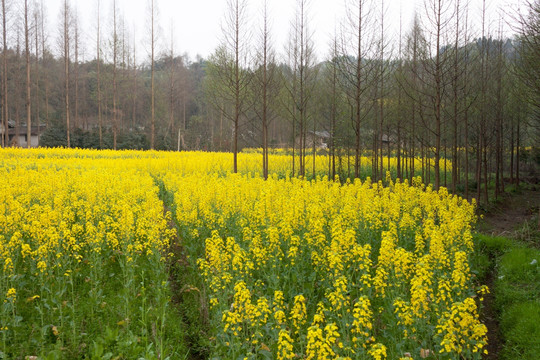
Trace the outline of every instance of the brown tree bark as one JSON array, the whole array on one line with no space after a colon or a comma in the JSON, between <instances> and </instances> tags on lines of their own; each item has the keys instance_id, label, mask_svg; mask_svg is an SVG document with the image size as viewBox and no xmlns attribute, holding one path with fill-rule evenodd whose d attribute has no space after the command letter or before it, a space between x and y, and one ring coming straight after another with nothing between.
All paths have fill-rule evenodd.
<instances>
[{"instance_id":1,"label":"brown tree bark","mask_svg":"<svg viewBox=\"0 0 540 360\"><path fill-rule=\"evenodd\" d=\"M100 7L101 3L100 0L97 0L97 35L96 42L97 62L96 67L97 65L96 81L97 79L97 93L98 121L99 143L99 148L102 149L103 147L103 127L102 110L101 87L101 42L100 35L101 37L100 18Z\"/></svg>"},{"instance_id":2,"label":"brown tree bark","mask_svg":"<svg viewBox=\"0 0 540 360\"><path fill-rule=\"evenodd\" d=\"M79 72L79 52L80 40L78 15L76 10L75 14L73 26L74 34L74 79L73 83L74 89L74 119L73 128L82 128L80 121L79 106L79 79L80 81Z\"/></svg>"},{"instance_id":3,"label":"brown tree bark","mask_svg":"<svg viewBox=\"0 0 540 360\"><path fill-rule=\"evenodd\" d=\"M69 33L69 24L70 26L69 17L70 10L68 0L64 0L63 9L63 45L64 67L64 74L65 78L64 89L64 103L65 119L66 127L67 143L67 147L70 148L71 147L70 136L71 129L70 128L70 113L69 84L69 58L70 54L69 49L70 44Z\"/></svg>"},{"instance_id":4,"label":"brown tree bark","mask_svg":"<svg viewBox=\"0 0 540 360\"><path fill-rule=\"evenodd\" d=\"M41 28L42 56L42 60L45 65L46 62L46 47L45 24L45 11L44 7L43 0L41 0L40 6L41 22ZM48 128L49 124L49 76L47 71L44 71L44 75L45 97L45 113L46 125Z\"/></svg>"},{"instance_id":5,"label":"brown tree bark","mask_svg":"<svg viewBox=\"0 0 540 360\"><path fill-rule=\"evenodd\" d=\"M35 53L34 74L35 82L34 80L35 104L35 119L37 127L37 134L39 140L40 132L40 125L41 121L40 116L40 93L39 95L40 87L40 71L39 66L40 52L39 45L40 27L39 25L42 20L39 15L40 13L36 2L36 6L34 10L34 26L35 34L34 32L35 48Z\"/></svg>"},{"instance_id":6,"label":"brown tree bark","mask_svg":"<svg viewBox=\"0 0 540 360\"><path fill-rule=\"evenodd\" d=\"M28 0L25 0L24 5L25 42L25 52L26 74L26 110L27 132L27 148L31 148L31 89L30 66L30 32L29 15L29 11Z\"/></svg>"},{"instance_id":7,"label":"brown tree bark","mask_svg":"<svg viewBox=\"0 0 540 360\"><path fill-rule=\"evenodd\" d=\"M4 124L4 135L2 145L6 147L9 146L9 128L8 123L9 117L8 104L9 106L8 97L8 68L7 49L8 51L7 42L7 19L6 4L6 0L2 0L2 22L3 26L2 30L3 34L3 74L2 78L3 92L3 112L2 112Z\"/></svg>"},{"instance_id":8,"label":"brown tree bark","mask_svg":"<svg viewBox=\"0 0 540 360\"><path fill-rule=\"evenodd\" d=\"M117 13L116 0L113 0L113 117L112 121L113 137L113 149L116 150L117 148L117 142L118 120L118 111L117 107L118 103L117 74L118 52L118 44L117 21Z\"/></svg>"},{"instance_id":9,"label":"brown tree bark","mask_svg":"<svg viewBox=\"0 0 540 360\"><path fill-rule=\"evenodd\" d=\"M151 139L150 146L151 150L155 150L155 49L156 45L155 18L155 10L156 12L155 4L155 0L151 0Z\"/></svg>"}]
</instances>

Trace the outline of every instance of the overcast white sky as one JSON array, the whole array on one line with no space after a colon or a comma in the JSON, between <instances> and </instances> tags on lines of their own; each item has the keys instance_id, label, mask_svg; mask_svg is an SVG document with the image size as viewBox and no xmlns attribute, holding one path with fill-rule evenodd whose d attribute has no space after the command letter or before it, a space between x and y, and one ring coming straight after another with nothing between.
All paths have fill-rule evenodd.
<instances>
[{"instance_id":1,"label":"overcast white sky","mask_svg":"<svg viewBox=\"0 0 540 360\"><path fill-rule=\"evenodd\" d=\"M193 60L197 54L207 58L218 45L221 38L221 24L226 8L227 0L156 0L160 14L161 41L164 47L170 45L171 23L174 23L175 47L179 53L187 52ZM344 0L311 0L310 8L311 26L314 33L316 52L320 58L328 54L328 45L337 24L343 19L345 11ZM117 0L117 5L125 19L126 26L132 34L135 28L139 60L147 55L145 41L148 37L148 0ZM388 33L398 34L401 14L404 32L409 29L415 10L421 16L424 11L423 0L385 0L388 10L385 21L388 25ZM269 0L275 46L276 50L281 51L286 42L291 20L295 11L296 0ZM87 52L86 59L93 58L95 44L95 31L97 0L70 0L73 7L77 9L82 26ZM58 22L62 0L43 0L48 14L48 21L51 29L49 42L50 46L56 44L55 38L58 33ZM492 23L496 23L500 13L510 14L521 0L487 0L488 10ZM103 38L107 35L107 27L111 22L112 0L101 0L103 32ZM260 7L264 0L248 0L253 21L252 28L258 29L257 20L260 15ZM469 0L475 24L480 24L479 11L482 6L482 0ZM379 6L381 0L373 0Z\"/></svg>"}]
</instances>

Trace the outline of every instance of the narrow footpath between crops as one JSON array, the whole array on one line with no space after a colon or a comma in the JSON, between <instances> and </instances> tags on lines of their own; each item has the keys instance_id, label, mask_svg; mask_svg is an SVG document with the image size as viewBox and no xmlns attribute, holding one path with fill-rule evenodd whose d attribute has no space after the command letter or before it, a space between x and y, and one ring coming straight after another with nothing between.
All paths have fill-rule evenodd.
<instances>
[{"instance_id":1,"label":"narrow footpath between crops","mask_svg":"<svg viewBox=\"0 0 540 360\"><path fill-rule=\"evenodd\" d=\"M540 229L539 211L540 199L540 184L528 184L511 194L506 193L502 195L500 199L486 211L481 211L477 229L479 233L494 237L504 237L531 247L539 248L540 244L537 240L537 236ZM485 295L483 304L482 319L488 330L488 354L485 359L498 359L505 343L500 328L500 315L496 307L496 295L494 289L496 280L499 275L497 271L497 257L493 251L487 251L490 263L482 283L488 286L491 292Z\"/></svg>"},{"instance_id":2,"label":"narrow footpath between crops","mask_svg":"<svg viewBox=\"0 0 540 360\"><path fill-rule=\"evenodd\" d=\"M538 227L538 223L534 224L530 223L533 216L538 215L540 200L540 184L531 185L527 184L523 189L518 190L514 193L501 195L500 202L486 212L482 213L484 217L479 226L479 231L487 235L496 236L503 236L519 240L525 234L520 233L527 230L520 228L524 223L529 222L531 227ZM537 247L540 244L530 244Z\"/></svg>"},{"instance_id":3,"label":"narrow footpath between crops","mask_svg":"<svg viewBox=\"0 0 540 360\"><path fill-rule=\"evenodd\" d=\"M179 234L180 234L175 212L174 197L173 193L169 191L161 180L155 179L156 183L160 189L160 198L163 202L164 214L170 213L171 217L168 221L169 228L174 230L174 236L172 237L168 251L170 257L168 262L169 272L169 280L171 291L171 304L181 316L183 323L175 325L181 326L184 334L184 338L179 340L186 349L186 355L184 359L189 360L200 360L208 358L207 347L202 342L206 338L205 333L208 327L208 310L204 302L204 294L201 293L202 283L200 279L197 275L197 268L190 263Z\"/></svg>"}]
</instances>

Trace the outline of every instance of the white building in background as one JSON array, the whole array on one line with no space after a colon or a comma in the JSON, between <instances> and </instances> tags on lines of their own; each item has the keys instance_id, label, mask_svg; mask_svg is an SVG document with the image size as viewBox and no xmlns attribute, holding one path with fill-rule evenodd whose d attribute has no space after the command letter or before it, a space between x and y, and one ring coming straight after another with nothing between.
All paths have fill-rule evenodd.
<instances>
[{"instance_id":1,"label":"white building in background","mask_svg":"<svg viewBox=\"0 0 540 360\"><path fill-rule=\"evenodd\" d=\"M9 119L8 124L8 131L9 141L8 146L27 147L28 144L26 123L21 123L18 129L15 121ZM41 124L38 126L32 126L31 128L30 147L39 147L39 140L40 136L46 128L46 124ZM5 136L5 128L4 124L0 124L0 136Z\"/></svg>"}]
</instances>

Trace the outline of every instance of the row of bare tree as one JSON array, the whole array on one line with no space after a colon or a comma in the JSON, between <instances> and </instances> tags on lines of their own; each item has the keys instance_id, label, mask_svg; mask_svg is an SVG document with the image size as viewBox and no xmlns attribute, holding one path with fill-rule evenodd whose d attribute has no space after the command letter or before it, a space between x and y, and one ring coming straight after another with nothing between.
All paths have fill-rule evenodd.
<instances>
[{"instance_id":1,"label":"row of bare tree","mask_svg":"<svg viewBox=\"0 0 540 360\"><path fill-rule=\"evenodd\" d=\"M116 0L112 0L112 8L105 17L101 0L96 0L94 44L83 43L78 17L69 0L64 0L56 42L47 33L47 18L43 0L2 0L2 128L26 129L27 139L31 138L32 124L47 124L47 130L41 136L42 144L101 148L200 149L234 152L233 170L237 171L237 154L243 147L261 147L263 175L268 177L269 153L274 146L292 148L293 175L314 176L322 170L307 162L310 153L328 154L328 176L384 178L387 170L398 168L395 177L410 179L419 174L425 181L486 201L492 185L496 196L503 191L505 184L519 182L524 159L534 153L538 138L538 0L529 3L529 11L517 16L514 23L521 32L517 38L505 39L502 20L494 24L487 20L485 0L479 19L474 20L467 0L428 0L409 29L400 24L398 40L393 41L386 21L388 1L347 0L347 17L341 21L324 59L316 59L309 0L298 0L287 43L280 52L272 39L272 15L265 0L258 30L254 30L248 15L249 0L229 0L223 24L223 41L207 61L199 57L194 61L176 52L172 28L169 46L162 46L157 14L157 0L148 0L148 60L137 59L139 45L133 32L128 31ZM362 155L370 157L371 170L366 174ZM3 131L2 146L10 146L9 131Z\"/></svg>"},{"instance_id":2,"label":"row of bare tree","mask_svg":"<svg viewBox=\"0 0 540 360\"><path fill-rule=\"evenodd\" d=\"M410 29L400 28L399 41L394 45L389 39L385 18L387 4L383 1L347 0L347 16L336 33L325 60L316 62L309 13L309 0L297 0L297 12L291 27L289 41L279 63L269 33L267 3L262 14L262 28L255 34L248 32L251 27L246 16L247 0L229 0L222 44L209 60L206 90L212 105L233 124L232 133L235 171L238 138L246 133L241 129L255 126L253 133L261 134L264 175L268 176L268 124L279 123L271 136L292 146L294 174L309 176L306 164L307 152L317 153L316 134L327 133L329 159L328 176L335 176L336 172L336 153L346 151L348 160L353 154L354 165L347 160L347 177L371 176L373 180L383 180L393 157L397 159L397 177L411 179L418 174L437 188L443 185L472 197L471 185L476 189L476 199L488 200L488 189L493 185L495 196L503 192L505 183L519 183L523 146L538 144L538 114L533 111L537 105L529 90L536 82L528 78L529 87L522 81L539 65L536 51L529 57L523 56L528 39L538 40L538 1L529 3L529 13L537 16L515 14L512 25L523 32L513 40L504 38L502 17L493 25L487 18L487 2L483 1L479 20L473 20L467 0L426 0L423 14L417 15ZM371 157L372 170L370 174L362 174L362 156L365 152ZM280 134L292 134L286 139L279 138ZM311 176L316 174L314 157ZM538 43L528 47L538 50ZM523 59L532 59L528 65Z\"/></svg>"}]
</instances>

